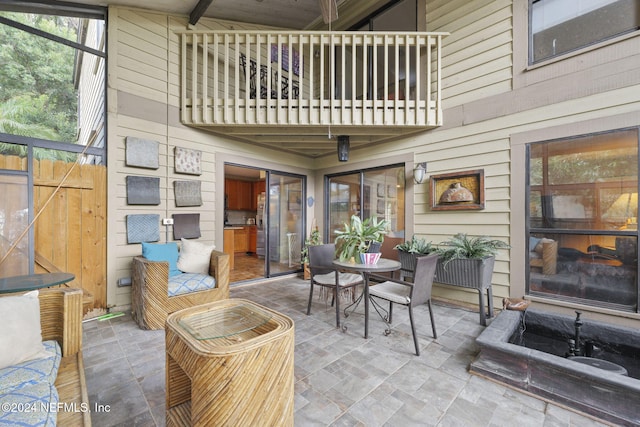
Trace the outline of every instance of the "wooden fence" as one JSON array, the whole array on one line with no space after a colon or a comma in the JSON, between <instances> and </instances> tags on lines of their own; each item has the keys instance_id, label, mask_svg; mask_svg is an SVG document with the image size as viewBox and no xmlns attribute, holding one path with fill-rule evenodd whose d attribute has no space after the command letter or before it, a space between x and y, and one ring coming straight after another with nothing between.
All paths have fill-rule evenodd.
<instances>
[{"instance_id":1,"label":"wooden fence","mask_svg":"<svg viewBox=\"0 0 640 427\"><path fill-rule=\"evenodd\" d=\"M34 224L35 242L36 273L51 271L63 271L73 273L76 278L69 286L81 288L93 298L85 301L85 311L95 308L104 310L107 306L106 295L106 204L107 200L106 167L101 165L76 165L62 161L36 160L33 166L34 187L33 191L35 216L42 210ZM24 170L25 159L14 156L0 156L0 169ZM44 206L72 166L73 170L48 204ZM11 195L4 195L11 200Z\"/></svg>"}]
</instances>

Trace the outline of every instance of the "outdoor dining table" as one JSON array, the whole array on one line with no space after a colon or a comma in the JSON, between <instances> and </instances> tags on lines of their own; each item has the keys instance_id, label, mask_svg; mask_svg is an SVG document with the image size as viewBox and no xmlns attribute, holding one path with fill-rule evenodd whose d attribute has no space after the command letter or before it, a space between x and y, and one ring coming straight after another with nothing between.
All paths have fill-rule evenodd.
<instances>
[{"instance_id":1,"label":"outdoor dining table","mask_svg":"<svg viewBox=\"0 0 640 427\"><path fill-rule=\"evenodd\" d=\"M364 338L368 338L369 301L369 277L371 273L381 273L397 271L401 268L401 263L398 261L384 258L380 258L375 264L363 264L351 262L335 260L333 261L333 265L340 269L361 274L363 278L364 287L363 292L365 316L364 333Z\"/></svg>"}]
</instances>

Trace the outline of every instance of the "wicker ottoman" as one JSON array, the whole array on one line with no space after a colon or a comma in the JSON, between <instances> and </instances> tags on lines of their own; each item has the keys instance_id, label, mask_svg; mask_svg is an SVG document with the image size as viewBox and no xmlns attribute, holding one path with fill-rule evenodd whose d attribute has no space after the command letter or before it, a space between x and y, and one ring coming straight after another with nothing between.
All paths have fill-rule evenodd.
<instances>
[{"instance_id":1,"label":"wicker ottoman","mask_svg":"<svg viewBox=\"0 0 640 427\"><path fill-rule=\"evenodd\" d=\"M247 300L229 299L185 309L174 313L167 318L166 330L166 390L167 426L255 425L266 426L293 426L294 394L294 322L288 317Z\"/></svg>"}]
</instances>

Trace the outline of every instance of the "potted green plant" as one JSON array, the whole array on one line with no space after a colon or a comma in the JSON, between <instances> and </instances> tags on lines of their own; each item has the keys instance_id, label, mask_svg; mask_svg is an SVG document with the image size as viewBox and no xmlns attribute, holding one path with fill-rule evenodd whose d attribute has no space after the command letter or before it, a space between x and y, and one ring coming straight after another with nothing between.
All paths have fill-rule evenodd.
<instances>
[{"instance_id":1,"label":"potted green plant","mask_svg":"<svg viewBox=\"0 0 640 427\"><path fill-rule=\"evenodd\" d=\"M312 230L309 236L305 240L304 245L301 251L301 262L303 265L303 277L305 280L310 278L310 271L308 265L309 261L308 254L308 247L322 244L322 238L319 231L317 226L312 229Z\"/></svg>"},{"instance_id":2,"label":"potted green plant","mask_svg":"<svg viewBox=\"0 0 640 427\"><path fill-rule=\"evenodd\" d=\"M491 283L495 260L495 256L500 249L506 249L511 247L504 242L484 236L480 237L470 237L463 233L458 233L450 239L439 244L436 251L439 255L434 281L441 283L468 288L477 289L479 293L480 317L480 323L486 326L486 314L484 310L483 293L487 288L489 312L491 318L493 309Z\"/></svg>"},{"instance_id":3,"label":"potted green plant","mask_svg":"<svg viewBox=\"0 0 640 427\"><path fill-rule=\"evenodd\" d=\"M413 277L413 272L415 271L416 259L419 256L427 255L435 251L436 249L431 242L427 242L424 238L418 238L415 234L411 239L395 246L394 249L398 250L398 258L402 265L401 270L402 276L408 276Z\"/></svg>"},{"instance_id":4,"label":"potted green plant","mask_svg":"<svg viewBox=\"0 0 640 427\"><path fill-rule=\"evenodd\" d=\"M335 240L337 256L342 261L347 261L360 262L360 254L368 252L379 252L382 243L387 232L388 221L384 220L378 221L377 217L371 217L363 220L357 215L352 215L349 223L344 223L344 229L334 231L337 235Z\"/></svg>"}]
</instances>

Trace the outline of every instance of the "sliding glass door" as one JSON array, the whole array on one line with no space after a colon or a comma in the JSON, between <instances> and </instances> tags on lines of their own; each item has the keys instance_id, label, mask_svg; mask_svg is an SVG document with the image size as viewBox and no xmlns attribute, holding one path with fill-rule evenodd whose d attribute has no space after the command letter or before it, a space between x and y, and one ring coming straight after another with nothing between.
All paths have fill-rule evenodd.
<instances>
[{"instance_id":1,"label":"sliding glass door","mask_svg":"<svg viewBox=\"0 0 640 427\"><path fill-rule=\"evenodd\" d=\"M304 218L304 177L300 176L275 172L270 172L268 176L267 207L268 216L267 221L267 241L268 277L299 270L301 268L300 257L303 242Z\"/></svg>"},{"instance_id":2,"label":"sliding glass door","mask_svg":"<svg viewBox=\"0 0 640 427\"><path fill-rule=\"evenodd\" d=\"M336 236L335 231L343 228L344 224L349 222L351 216L356 215L364 219L375 216L380 220L385 219L389 224L387 237L404 237L405 229L405 184L404 165L393 165L380 168L360 170L327 177L327 198L328 232L327 241L333 242Z\"/></svg>"}]
</instances>

